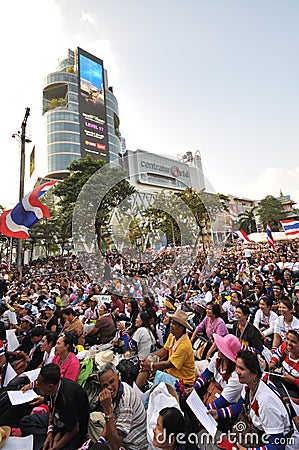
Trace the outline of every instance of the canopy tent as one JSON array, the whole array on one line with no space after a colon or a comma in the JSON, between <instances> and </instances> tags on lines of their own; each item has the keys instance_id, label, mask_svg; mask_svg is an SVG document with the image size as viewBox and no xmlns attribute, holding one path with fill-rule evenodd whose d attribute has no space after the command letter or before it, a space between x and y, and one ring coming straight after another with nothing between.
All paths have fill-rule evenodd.
<instances>
[{"instance_id":1,"label":"canopy tent","mask_svg":"<svg viewBox=\"0 0 299 450\"><path fill-rule=\"evenodd\" d=\"M287 236L286 237L285 232L272 232L272 237L273 235L274 242L283 241L287 241L297 239L299 239L299 234L292 236ZM266 243L267 241L267 235L264 231L260 233L252 233L248 235L249 239L257 243Z\"/></svg>"}]
</instances>

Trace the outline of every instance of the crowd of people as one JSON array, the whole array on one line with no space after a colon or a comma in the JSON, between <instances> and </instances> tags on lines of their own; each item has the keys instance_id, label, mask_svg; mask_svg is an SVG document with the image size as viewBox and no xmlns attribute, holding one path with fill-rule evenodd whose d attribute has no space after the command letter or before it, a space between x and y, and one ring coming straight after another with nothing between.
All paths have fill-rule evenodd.
<instances>
[{"instance_id":1,"label":"crowd of people","mask_svg":"<svg viewBox=\"0 0 299 450\"><path fill-rule=\"evenodd\" d=\"M167 248L145 262L123 256L114 251L105 253L105 276L96 281L83 269L77 256L34 261L23 268L22 277L15 268L2 265L0 291L0 424L16 436L34 435L34 450L106 448L136 450L160 448L169 449L234 449L290 450L298 448L299 406L299 242L292 241L279 244L273 250L266 244L239 244L223 248L220 254L206 255L203 248L194 256L192 249L183 249L184 257L179 265L181 248ZM188 404L188 398L194 390L206 406L206 413L217 421L217 432L214 439L207 439L206 431ZM35 392L34 401L12 407L6 391L17 389ZM230 435L241 420L252 427L232 442ZM137 368L134 378L120 368L123 359L132 360ZM165 382L169 391L156 397L157 380ZM247 442L245 438L254 434L256 441ZM32 380L29 375L37 368L36 376ZM14 334L18 344L11 347ZM149 433L149 422L156 421ZM158 404L153 407L151 397ZM188 438L196 435L196 442Z\"/></svg>"}]
</instances>

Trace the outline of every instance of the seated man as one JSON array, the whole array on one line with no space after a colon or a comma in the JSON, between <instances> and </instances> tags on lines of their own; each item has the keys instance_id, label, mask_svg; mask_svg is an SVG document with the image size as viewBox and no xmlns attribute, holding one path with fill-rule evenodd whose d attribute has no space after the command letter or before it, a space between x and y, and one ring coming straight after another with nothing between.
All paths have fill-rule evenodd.
<instances>
[{"instance_id":1,"label":"seated man","mask_svg":"<svg viewBox=\"0 0 299 450\"><path fill-rule=\"evenodd\" d=\"M60 377L60 370L58 365L51 363L41 368L37 381L37 387L41 394L45 396L44 402L48 404L49 410L49 414L35 414L24 416L20 423L23 436L33 434L34 438L34 450L62 449L63 450L77 450L84 441L86 436L90 410L87 396L82 387L72 380Z\"/></svg>"},{"instance_id":2,"label":"seated man","mask_svg":"<svg viewBox=\"0 0 299 450\"><path fill-rule=\"evenodd\" d=\"M85 336L85 342L90 345L101 344L105 344L110 342L114 338L115 334L116 328L109 309L110 305L105 303L98 308L99 317L94 326Z\"/></svg>"},{"instance_id":3,"label":"seated man","mask_svg":"<svg viewBox=\"0 0 299 450\"><path fill-rule=\"evenodd\" d=\"M93 441L96 440L101 443L107 442L112 450L117 450L122 447L132 450L146 450L148 446L146 434L146 414L144 406L138 394L127 384L120 381L115 365L109 362L104 364L100 367L98 375L102 390L99 395L99 400L106 422L103 429L100 423L102 413L95 411L90 414L89 431L89 436Z\"/></svg>"},{"instance_id":4,"label":"seated man","mask_svg":"<svg viewBox=\"0 0 299 450\"><path fill-rule=\"evenodd\" d=\"M188 334L186 333L186 329L192 331L192 329L188 322L188 316L183 310L178 310L173 314L167 313L167 316L171 318L170 329L170 333L164 347L155 352L151 355L152 356L140 362L140 372L137 378L136 383L139 388L143 387L149 377L150 372L157 370L164 371L178 379L183 380L185 385L189 386L193 386L196 376L194 357L192 346ZM160 361L158 362L152 362L151 357L155 355L159 357Z\"/></svg>"}]
</instances>

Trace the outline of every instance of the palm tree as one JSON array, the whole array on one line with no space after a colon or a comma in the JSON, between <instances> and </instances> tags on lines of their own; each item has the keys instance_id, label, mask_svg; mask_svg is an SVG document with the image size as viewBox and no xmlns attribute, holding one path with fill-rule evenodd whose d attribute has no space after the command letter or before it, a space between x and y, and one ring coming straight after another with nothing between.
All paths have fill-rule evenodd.
<instances>
[{"instance_id":1,"label":"palm tree","mask_svg":"<svg viewBox=\"0 0 299 450\"><path fill-rule=\"evenodd\" d=\"M257 232L257 228L256 223L254 211L255 211L256 207L254 207L250 209L252 210L242 212L238 215L239 223L239 228L243 230L248 234L255 232Z\"/></svg>"}]
</instances>

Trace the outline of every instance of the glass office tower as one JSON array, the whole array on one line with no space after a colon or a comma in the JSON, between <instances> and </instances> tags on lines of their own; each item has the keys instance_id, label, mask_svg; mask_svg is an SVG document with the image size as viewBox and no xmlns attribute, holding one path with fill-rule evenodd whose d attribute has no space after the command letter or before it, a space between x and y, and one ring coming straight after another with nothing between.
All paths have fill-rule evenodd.
<instances>
[{"instance_id":1,"label":"glass office tower","mask_svg":"<svg viewBox=\"0 0 299 450\"><path fill-rule=\"evenodd\" d=\"M118 103L112 88L108 86L107 73L103 68L102 61L78 48L75 53L69 49L68 58L60 62L55 71L46 76L43 91L43 114L45 127L47 156L47 173L44 177L63 179L68 173L67 168L72 161L86 155L87 150L94 159L102 159L107 162L116 160L121 150L121 137L119 129L119 120ZM97 68L102 71L102 107L104 114L101 120L105 122L101 129L105 128L105 144L101 142L102 134L97 129L97 107L96 100L82 96L82 72L80 82L78 68L78 54L81 50L87 63L91 65L92 69ZM80 105L84 100L88 113L88 108L93 108L93 114L89 115L85 112L80 112ZM88 90L94 95L95 89L89 81ZM84 129L85 124L89 127ZM97 149L105 149L100 151Z\"/></svg>"}]
</instances>

